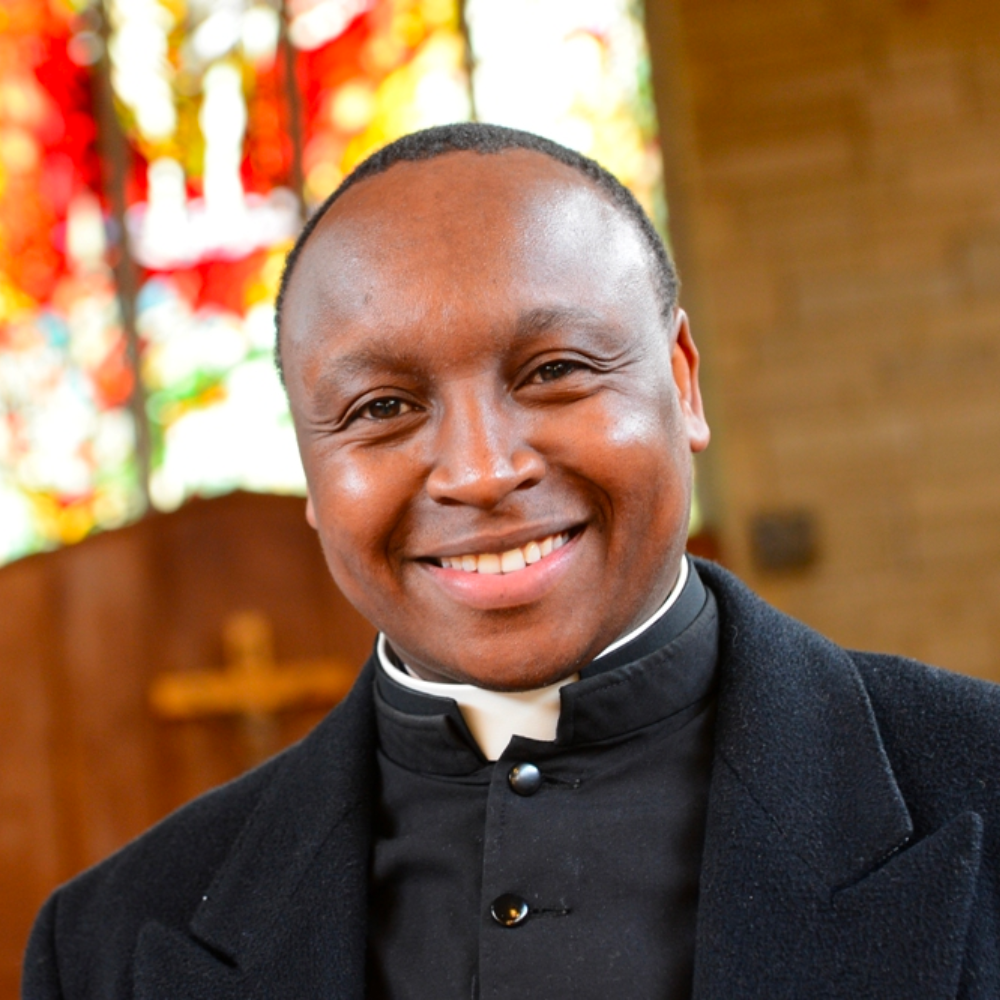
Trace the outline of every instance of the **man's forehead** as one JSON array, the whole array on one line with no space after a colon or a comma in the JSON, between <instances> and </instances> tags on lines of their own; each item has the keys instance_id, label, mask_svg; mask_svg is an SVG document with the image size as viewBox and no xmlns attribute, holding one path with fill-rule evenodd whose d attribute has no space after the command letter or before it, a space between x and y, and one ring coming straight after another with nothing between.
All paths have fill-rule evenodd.
<instances>
[{"instance_id":1,"label":"man's forehead","mask_svg":"<svg viewBox=\"0 0 1000 1000\"><path fill-rule=\"evenodd\" d=\"M401 162L356 184L331 206L304 249L300 266L309 280L292 283L296 298L304 286L332 291L334 285L401 271L411 276L435 267L489 269L492 280L499 280L505 265L531 264L541 278L546 268L614 256L619 264L648 265L648 252L634 225L595 183L578 171L535 151L519 149L486 154L462 151L415 162ZM337 295L349 291L340 286Z\"/></svg>"},{"instance_id":2,"label":"man's forehead","mask_svg":"<svg viewBox=\"0 0 1000 1000\"><path fill-rule=\"evenodd\" d=\"M467 151L449 152L426 160L402 161L353 185L332 205L316 229L317 241L326 244L378 240L407 244L430 238L435 232L475 221L490 228L478 231L483 239L509 237L510 232L535 226L543 214L552 221L560 205L574 204L573 213L564 213L563 225L580 212L603 218L608 225L621 213L600 188L577 170L534 150L513 149L486 154Z\"/></svg>"},{"instance_id":3,"label":"man's forehead","mask_svg":"<svg viewBox=\"0 0 1000 1000\"><path fill-rule=\"evenodd\" d=\"M330 208L306 246L289 290L282 326L290 341L313 335L331 336L358 318L381 333L405 331L463 321L474 307L468 295L490 300L490 320L504 316L505 327L516 321L514 313L532 309L607 309L607 294L638 296L657 309L649 251L636 227L591 179L575 169L535 151L517 149L496 153L454 152L426 160L400 162L348 189ZM492 291L506 289L499 299Z\"/></svg>"}]
</instances>

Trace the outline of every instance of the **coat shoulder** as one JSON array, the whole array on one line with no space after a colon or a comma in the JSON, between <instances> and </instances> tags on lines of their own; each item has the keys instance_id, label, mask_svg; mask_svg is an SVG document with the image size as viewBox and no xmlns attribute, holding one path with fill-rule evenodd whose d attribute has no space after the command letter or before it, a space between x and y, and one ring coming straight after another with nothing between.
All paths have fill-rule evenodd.
<instances>
[{"instance_id":1,"label":"coat shoulder","mask_svg":"<svg viewBox=\"0 0 1000 1000\"><path fill-rule=\"evenodd\" d=\"M72 879L53 894L40 916L32 936L27 961L30 966L33 951L47 951L43 938L50 938L52 951L58 949L60 970L70 973L90 967L95 956L128 951L139 927L151 919L176 927L186 926L215 872L228 856L272 779L296 748L258 768L191 801L105 859Z\"/></svg>"},{"instance_id":2,"label":"coat shoulder","mask_svg":"<svg viewBox=\"0 0 1000 1000\"><path fill-rule=\"evenodd\" d=\"M719 599L723 652L739 669L729 669L730 680L739 680L741 697L730 709L738 728L759 731L761 711L776 722L768 737L786 739L789 751L828 722L831 738L849 740L842 716L845 703L860 694L872 716L879 739L917 829L933 830L969 808L981 814L989 828L1000 834L1000 686L897 656L847 650L768 605L731 574L715 564L697 560L698 571ZM751 707L747 707L746 677L756 677ZM831 705L841 705L831 718Z\"/></svg>"},{"instance_id":3,"label":"coat shoulder","mask_svg":"<svg viewBox=\"0 0 1000 1000\"><path fill-rule=\"evenodd\" d=\"M63 885L49 898L36 920L25 957L22 992L26 1000L90 995L86 983L100 981L112 996L127 996L128 959L141 926L152 919L174 927L186 926L213 875L229 853L283 759L278 758L186 804L121 849Z\"/></svg>"},{"instance_id":4,"label":"coat shoulder","mask_svg":"<svg viewBox=\"0 0 1000 1000\"><path fill-rule=\"evenodd\" d=\"M1000 824L1000 685L895 656L851 651L849 655L863 681L890 761L907 802L928 802L936 816L927 819L942 819L964 808L972 808Z\"/></svg>"},{"instance_id":5,"label":"coat shoulder","mask_svg":"<svg viewBox=\"0 0 1000 1000\"><path fill-rule=\"evenodd\" d=\"M897 782L905 798L917 838L943 826L962 813L976 812L982 820L982 850L976 899L970 921L960 997L997 996L1000 989L1000 686L898 657L867 653L850 653L864 684Z\"/></svg>"}]
</instances>

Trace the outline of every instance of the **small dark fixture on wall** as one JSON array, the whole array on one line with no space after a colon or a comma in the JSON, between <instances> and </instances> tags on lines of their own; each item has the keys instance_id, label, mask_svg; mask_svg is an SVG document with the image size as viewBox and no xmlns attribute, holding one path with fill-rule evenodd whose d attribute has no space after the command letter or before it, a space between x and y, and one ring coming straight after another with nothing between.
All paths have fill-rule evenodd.
<instances>
[{"instance_id":1,"label":"small dark fixture on wall","mask_svg":"<svg viewBox=\"0 0 1000 1000\"><path fill-rule=\"evenodd\" d=\"M758 571L768 573L799 571L807 568L815 562L818 556L818 534L815 516L807 510L796 509L755 514L750 521L751 548L754 565Z\"/></svg>"}]
</instances>

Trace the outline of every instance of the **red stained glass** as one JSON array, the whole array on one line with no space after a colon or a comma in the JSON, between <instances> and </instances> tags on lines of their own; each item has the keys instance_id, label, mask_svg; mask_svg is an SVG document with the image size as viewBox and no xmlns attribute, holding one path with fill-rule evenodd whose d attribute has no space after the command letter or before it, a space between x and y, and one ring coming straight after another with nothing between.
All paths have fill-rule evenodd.
<instances>
[{"instance_id":1,"label":"red stained glass","mask_svg":"<svg viewBox=\"0 0 1000 1000\"><path fill-rule=\"evenodd\" d=\"M77 540L98 525L119 524L137 510L138 500L132 427L126 406L135 378L124 357L125 347L106 251L107 220L101 199L101 172L89 69L80 62L85 53L75 44L77 19L69 9L30 0L8 0L0 14L0 559L58 542Z\"/></svg>"},{"instance_id":2,"label":"red stained glass","mask_svg":"<svg viewBox=\"0 0 1000 1000\"><path fill-rule=\"evenodd\" d=\"M298 57L298 78L306 119L306 139L303 161L306 198L311 205L320 202L359 161L391 140L416 129L468 118L471 110L458 2L421 0L388 0L368 5L337 38L314 48L303 48ZM305 16L322 6L304 4ZM293 41L297 21L292 21Z\"/></svg>"}]
</instances>

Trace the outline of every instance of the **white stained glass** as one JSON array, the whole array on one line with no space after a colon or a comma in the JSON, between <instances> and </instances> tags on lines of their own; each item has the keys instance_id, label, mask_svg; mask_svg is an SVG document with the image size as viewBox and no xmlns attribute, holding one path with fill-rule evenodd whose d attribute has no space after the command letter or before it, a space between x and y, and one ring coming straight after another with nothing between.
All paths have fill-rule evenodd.
<instances>
[{"instance_id":1,"label":"white stained glass","mask_svg":"<svg viewBox=\"0 0 1000 1000\"><path fill-rule=\"evenodd\" d=\"M131 419L125 411L103 405L87 372L94 371L114 341L116 313L112 299L80 296L65 319L45 309L23 321L18 339L28 346L0 354L0 422L6 426L0 437L0 465L22 490L68 496L81 496L91 493L100 474L102 457L124 464L132 447ZM110 442L121 439L120 421L127 427L125 448L115 450Z\"/></svg>"},{"instance_id":2,"label":"white stained glass","mask_svg":"<svg viewBox=\"0 0 1000 1000\"><path fill-rule=\"evenodd\" d=\"M138 327L147 344L143 362L143 377L148 389L151 421L160 442L150 487L153 504L162 511L177 508L189 495L216 495L235 489L304 494L305 482L285 395L273 365L274 311L270 303L261 303L241 315L214 307L192 310L167 278L153 278L144 287L138 301Z\"/></svg>"},{"instance_id":3,"label":"white stained glass","mask_svg":"<svg viewBox=\"0 0 1000 1000\"><path fill-rule=\"evenodd\" d=\"M113 30L110 48L113 81L116 93L135 116L136 123L144 138L153 142L162 142L174 134L177 123L171 80L173 71L168 59L168 37L175 24L174 17L166 6L154 0L110 0L108 11Z\"/></svg>"},{"instance_id":4,"label":"white stained glass","mask_svg":"<svg viewBox=\"0 0 1000 1000\"><path fill-rule=\"evenodd\" d=\"M352 20L375 6L375 0L291 0L289 6L292 17L289 29L289 36L296 47L307 51L316 49L324 44L337 38L348 26Z\"/></svg>"},{"instance_id":5,"label":"white stained glass","mask_svg":"<svg viewBox=\"0 0 1000 1000\"><path fill-rule=\"evenodd\" d=\"M225 401L206 408L189 410L165 428L165 452L163 460L152 476L151 493L155 505L162 510L174 509L194 492L207 497L239 488L263 492L305 494L305 481L286 400L272 364L268 358L261 358L238 365L222 379Z\"/></svg>"},{"instance_id":6,"label":"white stained glass","mask_svg":"<svg viewBox=\"0 0 1000 1000\"><path fill-rule=\"evenodd\" d=\"M105 405L98 388L105 366L100 363L92 366L75 363L87 354L85 348L99 344L107 330L99 321L103 310L97 297L77 300L66 319L44 310L24 320L17 335L22 347L0 353L0 564L60 542L76 542L96 526L106 529L119 526L140 512L141 500L134 483L135 436L131 414L120 405Z\"/></svg>"},{"instance_id":7,"label":"white stained glass","mask_svg":"<svg viewBox=\"0 0 1000 1000\"><path fill-rule=\"evenodd\" d=\"M655 114L651 97L648 56L639 0L466 0L466 16L473 58L472 90L478 119L541 134L594 158L629 186L652 217L662 226L661 160L656 142Z\"/></svg>"}]
</instances>

